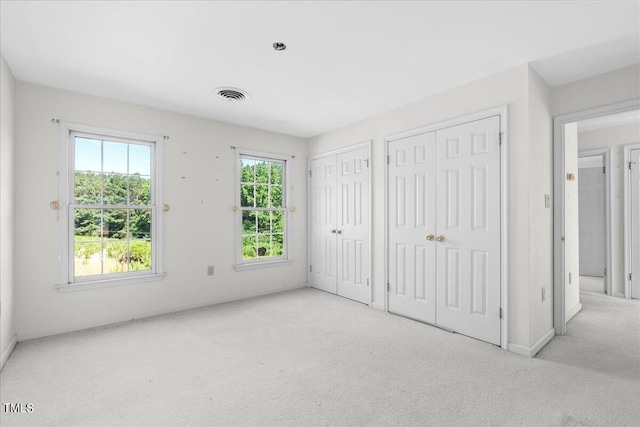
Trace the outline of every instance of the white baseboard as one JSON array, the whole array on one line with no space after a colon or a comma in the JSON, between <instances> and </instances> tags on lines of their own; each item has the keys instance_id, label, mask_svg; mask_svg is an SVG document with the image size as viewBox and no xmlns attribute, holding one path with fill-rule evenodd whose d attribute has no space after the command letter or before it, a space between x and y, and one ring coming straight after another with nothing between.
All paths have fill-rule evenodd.
<instances>
[{"instance_id":1,"label":"white baseboard","mask_svg":"<svg viewBox=\"0 0 640 427\"><path fill-rule=\"evenodd\" d=\"M577 303L571 310L569 310L566 314L565 322L567 323L582 309L582 305L581 303Z\"/></svg>"},{"instance_id":2,"label":"white baseboard","mask_svg":"<svg viewBox=\"0 0 640 427\"><path fill-rule=\"evenodd\" d=\"M371 308L378 309L376 310L384 311L384 305L380 303L376 302L372 302L371 304Z\"/></svg>"},{"instance_id":3,"label":"white baseboard","mask_svg":"<svg viewBox=\"0 0 640 427\"><path fill-rule=\"evenodd\" d=\"M158 309L126 314L105 318L98 319L80 324L76 324L38 330L22 332L18 332L18 341L22 341L54 335L82 330L126 322L138 319L145 318L209 306L249 298L297 289L306 288L306 283L293 285L270 289L259 292L249 292L225 296L197 303L175 306L166 307Z\"/></svg>"},{"instance_id":4,"label":"white baseboard","mask_svg":"<svg viewBox=\"0 0 640 427\"><path fill-rule=\"evenodd\" d=\"M527 357L531 358L535 356L555 335L555 329L551 328L548 332L543 335L534 345L530 347L526 347L521 345L510 343L508 346L508 351Z\"/></svg>"},{"instance_id":5,"label":"white baseboard","mask_svg":"<svg viewBox=\"0 0 640 427\"><path fill-rule=\"evenodd\" d=\"M11 339L7 347L3 353L2 353L0 361L0 368L1 370L5 363L7 361L14 349L18 341L17 336L17 334L14 334Z\"/></svg>"}]
</instances>

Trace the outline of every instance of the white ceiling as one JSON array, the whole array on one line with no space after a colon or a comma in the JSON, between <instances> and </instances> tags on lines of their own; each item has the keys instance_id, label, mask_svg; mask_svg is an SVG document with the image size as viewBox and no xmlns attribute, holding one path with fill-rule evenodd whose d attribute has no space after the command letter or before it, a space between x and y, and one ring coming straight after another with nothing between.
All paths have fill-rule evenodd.
<instances>
[{"instance_id":1,"label":"white ceiling","mask_svg":"<svg viewBox=\"0 0 640 427\"><path fill-rule=\"evenodd\" d=\"M483 77L529 62L553 86L626 66L640 63L640 1L580 1L372 2L187 2L142 1L134 2L7 2L0 2L0 48L16 79L304 137L313 136ZM218 99L212 91L218 86L235 86L251 94L246 102L234 103ZM276 41L287 43L288 50L276 53L271 46Z\"/></svg>"}]
</instances>

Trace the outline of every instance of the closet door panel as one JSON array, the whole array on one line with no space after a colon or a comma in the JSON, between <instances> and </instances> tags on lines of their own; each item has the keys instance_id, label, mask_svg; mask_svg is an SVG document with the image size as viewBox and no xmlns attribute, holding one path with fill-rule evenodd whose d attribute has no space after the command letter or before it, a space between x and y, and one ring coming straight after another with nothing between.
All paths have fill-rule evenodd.
<instances>
[{"instance_id":1,"label":"closet door panel","mask_svg":"<svg viewBox=\"0 0 640 427\"><path fill-rule=\"evenodd\" d=\"M435 135L433 132L389 142L389 175L388 186L389 205L388 220L389 238L388 242L389 266L389 308L390 312L432 324L435 323L435 240L427 240L427 236L434 234L436 229L435 200Z\"/></svg>"},{"instance_id":2,"label":"closet door panel","mask_svg":"<svg viewBox=\"0 0 640 427\"><path fill-rule=\"evenodd\" d=\"M337 251L335 233L331 233L336 227L336 159L335 156L311 160L310 192L311 202L310 263L311 267L310 278L310 286L332 293L337 293L336 261Z\"/></svg>"},{"instance_id":3,"label":"closet door panel","mask_svg":"<svg viewBox=\"0 0 640 427\"><path fill-rule=\"evenodd\" d=\"M499 117L497 116L441 130L436 132L436 183L437 228L436 259L437 282L436 325L495 344L500 344L500 174Z\"/></svg>"},{"instance_id":4,"label":"closet door panel","mask_svg":"<svg viewBox=\"0 0 640 427\"><path fill-rule=\"evenodd\" d=\"M338 197L339 201L337 223L337 294L367 304L370 300L370 287L369 278L370 264L369 241L370 237L369 210L370 203L369 194L368 147L343 153L338 155L336 161L337 167Z\"/></svg>"}]
</instances>

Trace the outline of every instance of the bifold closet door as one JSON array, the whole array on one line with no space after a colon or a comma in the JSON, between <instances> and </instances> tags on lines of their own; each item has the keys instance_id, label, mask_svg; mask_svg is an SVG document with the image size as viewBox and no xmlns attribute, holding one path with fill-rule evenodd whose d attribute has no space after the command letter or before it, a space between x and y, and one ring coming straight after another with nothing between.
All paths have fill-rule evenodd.
<instances>
[{"instance_id":1,"label":"bifold closet door","mask_svg":"<svg viewBox=\"0 0 640 427\"><path fill-rule=\"evenodd\" d=\"M389 268L388 307L390 312L432 324L499 345L500 336L500 176L499 117L496 116L390 142L388 148L388 252Z\"/></svg>"},{"instance_id":2,"label":"bifold closet door","mask_svg":"<svg viewBox=\"0 0 640 427\"><path fill-rule=\"evenodd\" d=\"M388 219L389 223L389 293L389 311L401 315L432 324L436 323L435 312L435 241L433 236L436 232L435 215L435 133L432 132L389 142L389 187L388 191L389 203Z\"/></svg>"},{"instance_id":3,"label":"bifold closet door","mask_svg":"<svg viewBox=\"0 0 640 427\"><path fill-rule=\"evenodd\" d=\"M370 213L368 148L362 148L335 155L312 160L310 164L311 217L310 232L310 283L313 287L364 303L370 303Z\"/></svg>"},{"instance_id":4,"label":"bifold closet door","mask_svg":"<svg viewBox=\"0 0 640 427\"><path fill-rule=\"evenodd\" d=\"M436 205L437 242L436 247L437 272L436 281L437 305L436 309L437 325L476 338L495 344L500 345L500 147L499 136L500 128L499 115L449 128L436 132L436 180L437 184Z\"/></svg>"},{"instance_id":5,"label":"bifold closet door","mask_svg":"<svg viewBox=\"0 0 640 427\"><path fill-rule=\"evenodd\" d=\"M336 294L337 289L336 266L336 241L335 234L331 231L335 230L336 218L336 156L326 157L310 161L311 220L310 234L311 242L310 266L311 266L310 280L313 287Z\"/></svg>"}]
</instances>

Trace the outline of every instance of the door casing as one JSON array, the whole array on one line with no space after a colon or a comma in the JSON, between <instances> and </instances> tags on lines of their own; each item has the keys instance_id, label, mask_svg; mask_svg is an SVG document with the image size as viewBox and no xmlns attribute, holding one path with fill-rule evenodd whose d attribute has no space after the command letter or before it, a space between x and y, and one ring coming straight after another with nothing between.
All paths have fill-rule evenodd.
<instances>
[{"instance_id":1,"label":"door casing","mask_svg":"<svg viewBox=\"0 0 640 427\"><path fill-rule=\"evenodd\" d=\"M565 166L565 136L564 132L565 124L582 120L633 110L640 108L640 99L604 106L554 117L553 156L554 169L553 173L554 197L553 245L554 273L553 277L554 305L554 328L557 335L566 335L565 281L564 280L565 270L565 255L563 238L565 231L564 217L565 213L565 198L564 185L566 173ZM624 296L628 295L627 288Z\"/></svg>"},{"instance_id":2,"label":"door casing","mask_svg":"<svg viewBox=\"0 0 640 427\"><path fill-rule=\"evenodd\" d=\"M458 117L390 135L386 137L384 146L385 160L389 155L389 142L396 140L443 129L494 116L500 116L501 149L500 154L500 204L501 220L500 229L501 233L500 240L501 251L500 262L500 273L501 313L502 311L500 338L500 347L508 351L508 329L509 315L508 276L509 272L508 255L508 168L508 105L503 105L475 113ZM389 170L385 167L384 179L385 197L385 217L384 221L385 227L385 242L389 242L389 229L388 225L390 204L388 191L389 181ZM389 299L386 287L389 282L389 257L388 244L385 243L384 252L384 310L389 311Z\"/></svg>"},{"instance_id":3,"label":"door casing","mask_svg":"<svg viewBox=\"0 0 640 427\"><path fill-rule=\"evenodd\" d=\"M623 208L624 214L623 218L624 223L623 227L624 233L624 272L625 294L625 298L632 298L632 283L630 279L630 274L632 274L632 258L633 254L631 237L632 233L631 224L631 175L628 165L631 160L631 150L640 149L640 144L631 144L623 146Z\"/></svg>"}]
</instances>

